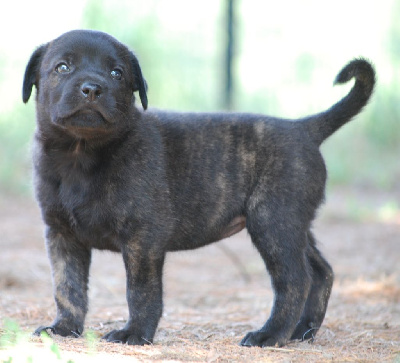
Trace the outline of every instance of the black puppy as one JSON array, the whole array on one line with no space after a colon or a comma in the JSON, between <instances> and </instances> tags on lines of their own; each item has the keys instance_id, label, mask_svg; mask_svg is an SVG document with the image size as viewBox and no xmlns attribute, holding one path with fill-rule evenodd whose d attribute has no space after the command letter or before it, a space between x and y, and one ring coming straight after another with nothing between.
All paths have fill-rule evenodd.
<instances>
[{"instance_id":1,"label":"black puppy","mask_svg":"<svg viewBox=\"0 0 400 363\"><path fill-rule=\"evenodd\" d=\"M283 346L289 339L310 339L322 324L331 290L333 279L332 269L319 252L310 229L316 210L324 197L326 169L318 147L323 141L360 111L370 98L375 82L374 70L368 62L362 59L351 61L337 76L336 83L344 83L355 77L355 85L348 95L325 112L298 120L284 120L261 115L225 113L178 113L155 111L142 112L135 107L133 92L138 91L143 108L147 108L146 84L137 59L129 49L110 36L99 32L78 30L67 33L35 50L27 66L23 87L23 101L28 102L34 84L37 89L37 127L34 143L34 163L36 192L46 227L46 243L52 268L57 315L52 325L38 328L36 334L48 328L55 334L79 336L83 330L87 306L88 275L92 248L122 252L126 270L129 318L124 328L108 333L103 339L134 344L144 344L152 342L162 311L162 272L166 252L200 247L232 235L246 227L271 276L275 299L271 315L260 330L248 333L240 343L245 346Z\"/></svg>"}]
</instances>

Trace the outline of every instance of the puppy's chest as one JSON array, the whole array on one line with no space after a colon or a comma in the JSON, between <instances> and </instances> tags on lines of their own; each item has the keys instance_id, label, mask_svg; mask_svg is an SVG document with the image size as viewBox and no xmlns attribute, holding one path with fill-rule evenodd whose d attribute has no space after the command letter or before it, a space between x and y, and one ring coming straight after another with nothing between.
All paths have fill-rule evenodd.
<instances>
[{"instance_id":1,"label":"puppy's chest","mask_svg":"<svg viewBox=\"0 0 400 363\"><path fill-rule=\"evenodd\" d=\"M118 193L118 186L110 180L101 180L100 176L88 178L78 176L72 171L69 176L63 178L60 185L58 194L60 203L72 230L74 231L78 239L94 248L100 248L113 249L116 240L126 224L128 214L126 200L123 204Z\"/></svg>"}]
</instances>

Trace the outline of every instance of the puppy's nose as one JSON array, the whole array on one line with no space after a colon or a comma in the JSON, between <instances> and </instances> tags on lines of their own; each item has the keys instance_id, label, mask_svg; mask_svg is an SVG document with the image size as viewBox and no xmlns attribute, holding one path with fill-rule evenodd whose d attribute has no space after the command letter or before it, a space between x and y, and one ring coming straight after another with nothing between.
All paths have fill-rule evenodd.
<instances>
[{"instance_id":1,"label":"puppy's nose","mask_svg":"<svg viewBox=\"0 0 400 363\"><path fill-rule=\"evenodd\" d=\"M100 97L102 93L102 88L99 84L88 82L86 82L82 84L81 89L82 95L88 99L89 101L93 101Z\"/></svg>"}]
</instances>

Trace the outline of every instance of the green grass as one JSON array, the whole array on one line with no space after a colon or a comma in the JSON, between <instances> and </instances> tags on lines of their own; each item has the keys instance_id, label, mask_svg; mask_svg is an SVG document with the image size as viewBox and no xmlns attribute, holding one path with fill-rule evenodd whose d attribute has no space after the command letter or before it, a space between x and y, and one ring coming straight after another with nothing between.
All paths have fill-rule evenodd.
<instances>
[{"instance_id":1,"label":"green grass","mask_svg":"<svg viewBox=\"0 0 400 363\"><path fill-rule=\"evenodd\" d=\"M42 333L41 338L41 343L36 340L32 340L31 333L23 331L19 325L14 320L5 319L0 330L0 363L14 363L18 362L35 363L49 362L70 363L75 363L76 359L70 359L71 353L62 350L58 344L50 337L46 333ZM96 348L98 343L98 338L94 332L89 331L84 334L85 348L85 354L81 355L78 361L82 361L93 360L97 354Z\"/></svg>"},{"instance_id":2,"label":"green grass","mask_svg":"<svg viewBox=\"0 0 400 363\"><path fill-rule=\"evenodd\" d=\"M39 345L30 342L31 335L23 331L15 321L6 319L4 322L3 327L0 331L0 361L3 363L26 362L26 363L47 362L74 363L72 360L64 358L60 349L54 341L44 333L41 337L43 344Z\"/></svg>"}]
</instances>

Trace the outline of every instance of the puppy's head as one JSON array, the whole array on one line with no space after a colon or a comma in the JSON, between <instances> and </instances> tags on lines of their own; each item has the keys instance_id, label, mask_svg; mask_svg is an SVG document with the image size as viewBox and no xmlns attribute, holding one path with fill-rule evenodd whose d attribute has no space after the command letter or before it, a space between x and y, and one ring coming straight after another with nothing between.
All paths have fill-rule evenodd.
<instances>
[{"instance_id":1,"label":"puppy's head","mask_svg":"<svg viewBox=\"0 0 400 363\"><path fill-rule=\"evenodd\" d=\"M53 41L38 48L32 55L26 68L23 86L23 99L25 103L29 100L34 84L37 90L37 109L39 122L48 122L77 136L87 136L101 132L110 131L119 123L127 121L134 105L134 92L138 91L143 108L147 110L147 86L142 74L137 58L127 47L105 33L85 30L77 30L66 33Z\"/></svg>"}]
</instances>

